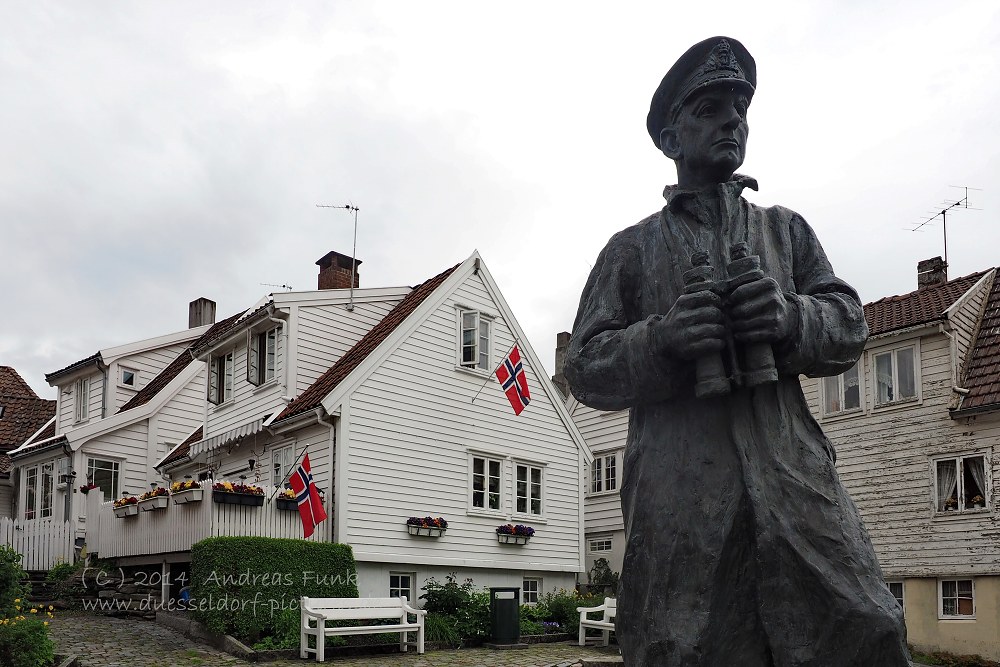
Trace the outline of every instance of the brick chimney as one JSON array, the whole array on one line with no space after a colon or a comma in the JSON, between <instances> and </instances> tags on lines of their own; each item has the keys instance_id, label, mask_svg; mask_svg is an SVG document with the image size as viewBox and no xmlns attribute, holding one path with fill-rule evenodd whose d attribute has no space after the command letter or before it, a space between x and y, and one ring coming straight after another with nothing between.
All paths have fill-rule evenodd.
<instances>
[{"instance_id":1,"label":"brick chimney","mask_svg":"<svg viewBox=\"0 0 1000 667\"><path fill-rule=\"evenodd\" d=\"M351 288L352 258L334 251L331 251L315 262L320 268L318 279L318 289L322 290L329 289L347 289ZM357 267L361 264L361 260L354 260L354 274L353 287L359 287L359 277Z\"/></svg>"},{"instance_id":2,"label":"brick chimney","mask_svg":"<svg viewBox=\"0 0 1000 667\"><path fill-rule=\"evenodd\" d=\"M568 382L564 374L564 370L567 352L571 337L570 332L561 332L557 334L555 353L555 374L552 378L553 383L558 387L565 398L570 396L570 390Z\"/></svg>"},{"instance_id":3,"label":"brick chimney","mask_svg":"<svg viewBox=\"0 0 1000 667\"><path fill-rule=\"evenodd\" d=\"M917 267L918 289L944 284L948 281L947 272L947 265L940 256L929 259L919 261Z\"/></svg>"},{"instance_id":4,"label":"brick chimney","mask_svg":"<svg viewBox=\"0 0 1000 667\"><path fill-rule=\"evenodd\" d=\"M194 328L215 323L216 313L216 303L209 299L202 297L190 302L189 307L189 328Z\"/></svg>"}]
</instances>

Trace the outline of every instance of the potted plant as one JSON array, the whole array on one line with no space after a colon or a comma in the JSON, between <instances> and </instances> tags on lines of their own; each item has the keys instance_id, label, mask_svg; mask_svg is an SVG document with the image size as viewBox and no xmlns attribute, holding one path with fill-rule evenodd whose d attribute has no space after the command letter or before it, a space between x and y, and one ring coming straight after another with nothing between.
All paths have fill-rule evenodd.
<instances>
[{"instance_id":1,"label":"potted plant","mask_svg":"<svg viewBox=\"0 0 1000 667\"><path fill-rule=\"evenodd\" d=\"M410 535L433 537L441 537L447 529L448 525L446 520L441 517L428 517L411 517L407 519L406 523L408 531Z\"/></svg>"},{"instance_id":2,"label":"potted plant","mask_svg":"<svg viewBox=\"0 0 1000 667\"><path fill-rule=\"evenodd\" d=\"M264 502L264 492L263 488L253 485L248 485L244 483L233 483L226 481L213 484L212 491L213 501L217 503L256 506L262 506Z\"/></svg>"},{"instance_id":3,"label":"potted plant","mask_svg":"<svg viewBox=\"0 0 1000 667\"><path fill-rule=\"evenodd\" d=\"M298 503L295 495L291 488L285 488L276 498L276 505L277 509L287 511L298 511Z\"/></svg>"},{"instance_id":4,"label":"potted plant","mask_svg":"<svg viewBox=\"0 0 1000 667\"><path fill-rule=\"evenodd\" d=\"M169 502L169 493L168 489L157 485L155 483L151 485L151 490L144 493L138 498L138 506L141 511L148 511L161 510L166 508Z\"/></svg>"},{"instance_id":5,"label":"potted plant","mask_svg":"<svg viewBox=\"0 0 1000 667\"><path fill-rule=\"evenodd\" d=\"M971 503L973 508L984 508L985 504L984 496L980 495L977 495L971 498Z\"/></svg>"},{"instance_id":6,"label":"potted plant","mask_svg":"<svg viewBox=\"0 0 1000 667\"><path fill-rule=\"evenodd\" d=\"M952 497L948 497L944 503L944 507L945 511L953 511L957 510L957 502L956 498Z\"/></svg>"},{"instance_id":7,"label":"potted plant","mask_svg":"<svg viewBox=\"0 0 1000 667\"><path fill-rule=\"evenodd\" d=\"M185 479L187 480L175 482L171 485L171 497L174 504L184 504L202 501L204 492L199 482L192 479Z\"/></svg>"},{"instance_id":8,"label":"potted plant","mask_svg":"<svg viewBox=\"0 0 1000 667\"><path fill-rule=\"evenodd\" d=\"M122 498L115 500L113 506L113 511L116 517L121 518L130 516L134 516L138 514L137 498L128 494L128 492L123 492Z\"/></svg>"},{"instance_id":9,"label":"potted plant","mask_svg":"<svg viewBox=\"0 0 1000 667\"><path fill-rule=\"evenodd\" d=\"M88 494L90 490L97 489L98 487L97 485L91 482L89 482L79 487L80 492L83 494Z\"/></svg>"},{"instance_id":10,"label":"potted plant","mask_svg":"<svg viewBox=\"0 0 1000 667\"><path fill-rule=\"evenodd\" d=\"M496 531L498 542L502 544L516 544L521 545L526 544L536 531L531 527L519 524L515 525L510 524L506 524L498 527Z\"/></svg>"}]
</instances>

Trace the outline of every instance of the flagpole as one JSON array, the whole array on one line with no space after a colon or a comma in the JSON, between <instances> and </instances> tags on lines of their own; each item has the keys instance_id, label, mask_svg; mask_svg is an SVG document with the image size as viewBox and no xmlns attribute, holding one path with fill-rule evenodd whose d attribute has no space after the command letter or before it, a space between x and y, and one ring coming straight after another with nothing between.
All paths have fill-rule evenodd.
<instances>
[{"instance_id":1,"label":"flagpole","mask_svg":"<svg viewBox=\"0 0 1000 667\"><path fill-rule=\"evenodd\" d=\"M519 343L519 339L515 338L514 342L503 356L501 362L495 367L490 376L479 389L470 403L474 403L475 400L488 383L493 380L497 369L501 366L508 357L513 348Z\"/></svg>"},{"instance_id":2,"label":"flagpole","mask_svg":"<svg viewBox=\"0 0 1000 667\"><path fill-rule=\"evenodd\" d=\"M307 453L308 445L306 445L285 474L279 484L275 484L275 488L271 496L268 500L269 505L276 495L281 486L290 476L292 470L295 470L297 465L302 457Z\"/></svg>"}]
</instances>

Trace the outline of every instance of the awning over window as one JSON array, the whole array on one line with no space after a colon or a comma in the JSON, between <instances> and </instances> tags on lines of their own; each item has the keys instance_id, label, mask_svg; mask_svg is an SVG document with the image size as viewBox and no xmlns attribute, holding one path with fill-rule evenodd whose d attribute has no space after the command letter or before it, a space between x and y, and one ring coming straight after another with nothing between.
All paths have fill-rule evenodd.
<instances>
[{"instance_id":1,"label":"awning over window","mask_svg":"<svg viewBox=\"0 0 1000 667\"><path fill-rule=\"evenodd\" d=\"M230 443L260 432L263 430L263 417L225 432L200 441L191 445L189 457L193 458L201 454L209 452Z\"/></svg>"}]
</instances>

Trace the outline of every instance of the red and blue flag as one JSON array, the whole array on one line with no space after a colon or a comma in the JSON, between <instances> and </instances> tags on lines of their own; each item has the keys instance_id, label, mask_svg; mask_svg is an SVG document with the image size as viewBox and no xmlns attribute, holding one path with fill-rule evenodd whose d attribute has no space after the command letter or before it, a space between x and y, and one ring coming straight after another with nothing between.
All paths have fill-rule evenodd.
<instances>
[{"instance_id":1,"label":"red and blue flag","mask_svg":"<svg viewBox=\"0 0 1000 667\"><path fill-rule=\"evenodd\" d=\"M497 369L495 373L514 411L515 415L519 415L530 402L530 395L518 347L515 345Z\"/></svg>"},{"instance_id":2,"label":"red and blue flag","mask_svg":"<svg viewBox=\"0 0 1000 667\"><path fill-rule=\"evenodd\" d=\"M303 525L304 537L308 538L314 533L316 526L327 518L321 497L312 477L308 454L306 454L300 464L291 476L289 481L298 504L298 508Z\"/></svg>"}]
</instances>

